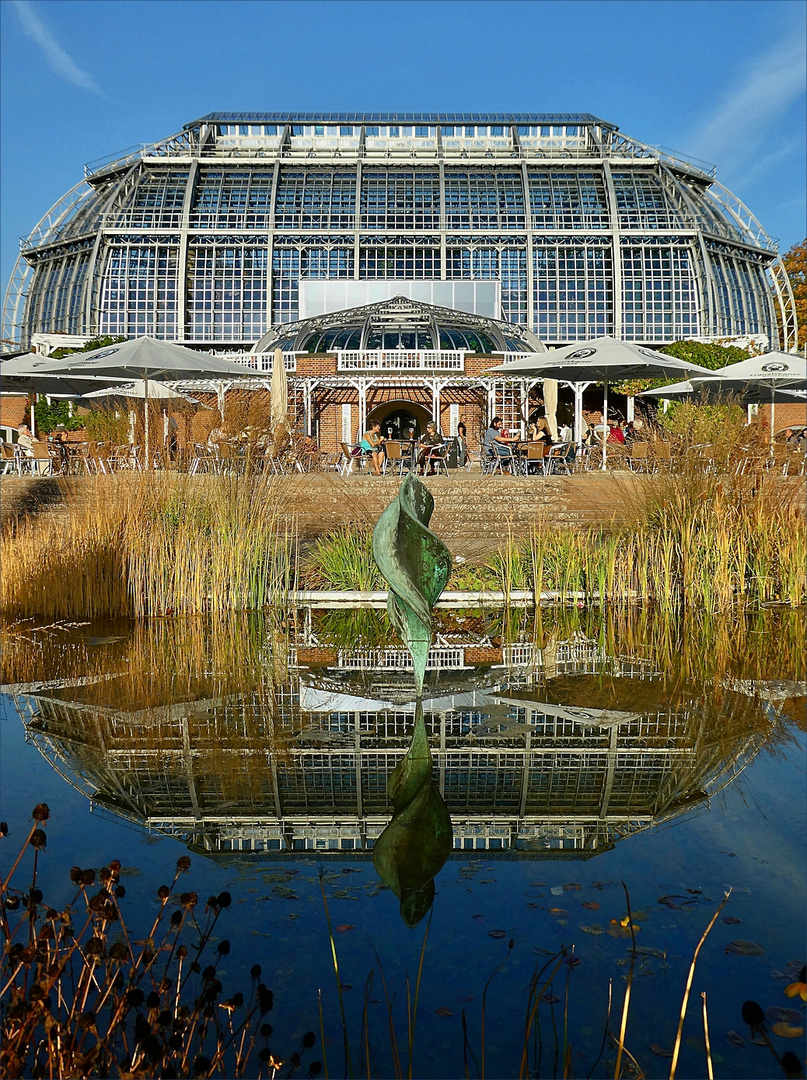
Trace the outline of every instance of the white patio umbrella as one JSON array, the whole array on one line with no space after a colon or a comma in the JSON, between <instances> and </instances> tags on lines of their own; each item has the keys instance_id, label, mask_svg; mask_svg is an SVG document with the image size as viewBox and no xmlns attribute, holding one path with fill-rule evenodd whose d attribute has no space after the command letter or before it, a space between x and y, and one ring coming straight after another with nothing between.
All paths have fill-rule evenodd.
<instances>
[{"instance_id":1,"label":"white patio umbrella","mask_svg":"<svg viewBox=\"0 0 807 1080\"><path fill-rule=\"evenodd\" d=\"M99 380L95 377L45 376L40 369L43 362L47 362L48 358L36 353L28 353L0 361L0 387L4 393L12 393L18 390L25 392L31 391L51 396L78 397L102 384L106 384L109 380Z\"/></svg>"},{"instance_id":2,"label":"white patio umbrella","mask_svg":"<svg viewBox=\"0 0 807 1080\"><path fill-rule=\"evenodd\" d=\"M791 354L774 351L716 369L705 376L697 375L684 382L644 392L648 396L671 398L684 395L699 394L709 399L738 395L745 404L771 404L770 436L772 445L775 431L775 403L803 400L807 391L807 359Z\"/></svg>"},{"instance_id":3,"label":"white patio umbrella","mask_svg":"<svg viewBox=\"0 0 807 1080\"><path fill-rule=\"evenodd\" d=\"M134 379L146 380L146 394L151 380L163 382L185 382L245 378L252 373L243 366L224 359L197 352L174 343L146 337L140 337L100 348L91 352L73 354L60 360L38 357L38 362L31 365L31 374L39 373L46 376L91 377L107 380L114 385L121 379L130 382ZM149 468L148 419L148 397L145 396L146 418L145 437L146 467Z\"/></svg>"},{"instance_id":4,"label":"white patio umbrella","mask_svg":"<svg viewBox=\"0 0 807 1080\"><path fill-rule=\"evenodd\" d=\"M198 404L197 400L189 395L172 388L166 384L153 380L136 380L130 383L119 385L114 385L91 391L83 394L84 398L95 399L107 397L124 397L136 399L177 399Z\"/></svg>"},{"instance_id":5,"label":"white patio umbrella","mask_svg":"<svg viewBox=\"0 0 807 1080\"><path fill-rule=\"evenodd\" d=\"M647 378L667 374L674 376L695 374L709 376L713 373L699 365L660 353L642 346L604 336L541 353L536 353L488 370L489 374L505 374L509 377L550 378L572 385L575 393L575 440L580 444L582 421L582 393L591 382L604 383L603 409L604 427L602 468L606 467L608 384L619 380Z\"/></svg>"}]
</instances>

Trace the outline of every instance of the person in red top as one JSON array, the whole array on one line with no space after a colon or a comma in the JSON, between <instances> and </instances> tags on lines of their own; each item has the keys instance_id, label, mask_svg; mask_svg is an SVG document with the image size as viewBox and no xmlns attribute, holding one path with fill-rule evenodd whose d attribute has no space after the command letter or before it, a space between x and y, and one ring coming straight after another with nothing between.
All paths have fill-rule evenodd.
<instances>
[{"instance_id":1,"label":"person in red top","mask_svg":"<svg viewBox=\"0 0 807 1080\"><path fill-rule=\"evenodd\" d=\"M608 443L612 443L625 444L625 437L621 427L618 425L609 425L609 432L607 440Z\"/></svg>"}]
</instances>

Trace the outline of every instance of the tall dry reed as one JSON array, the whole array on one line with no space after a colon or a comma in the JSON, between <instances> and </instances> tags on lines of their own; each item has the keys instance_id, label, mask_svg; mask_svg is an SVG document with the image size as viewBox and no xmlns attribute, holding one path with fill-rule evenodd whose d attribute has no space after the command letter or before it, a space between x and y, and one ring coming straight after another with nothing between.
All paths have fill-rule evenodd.
<instances>
[{"instance_id":1,"label":"tall dry reed","mask_svg":"<svg viewBox=\"0 0 807 1080\"><path fill-rule=\"evenodd\" d=\"M287 488L275 479L249 475L191 477L177 472L89 477L83 485L66 488L67 513L24 517L5 528L0 542L3 567L0 607L7 616L50 620L107 617L145 617L175 613L221 612L282 602L291 587L294 559L295 532Z\"/></svg>"},{"instance_id":2,"label":"tall dry reed","mask_svg":"<svg viewBox=\"0 0 807 1080\"><path fill-rule=\"evenodd\" d=\"M742 605L776 602L798 607L807 598L807 534L805 524L803 476L785 478L766 467L768 448L748 447L741 453L721 446L713 449L708 465L698 453L684 454L675 469L650 477L641 504L635 505L630 525L584 533L544 523L527 538L507 538L499 552L474 566L463 567L452 581L454 587L526 588L571 599L580 596L614 605L644 601L669 614L692 608L714 613ZM634 489L626 483L623 499L629 504Z\"/></svg>"}]
</instances>

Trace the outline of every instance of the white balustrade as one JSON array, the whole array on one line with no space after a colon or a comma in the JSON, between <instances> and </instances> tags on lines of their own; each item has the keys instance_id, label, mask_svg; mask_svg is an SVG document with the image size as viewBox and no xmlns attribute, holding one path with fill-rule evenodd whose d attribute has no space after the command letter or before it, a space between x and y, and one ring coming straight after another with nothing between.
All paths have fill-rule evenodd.
<instances>
[{"instance_id":1,"label":"white balustrade","mask_svg":"<svg viewBox=\"0 0 807 1080\"><path fill-rule=\"evenodd\" d=\"M428 370L464 371L465 350L409 350L396 348L387 350L337 350L337 370L342 371Z\"/></svg>"}]
</instances>

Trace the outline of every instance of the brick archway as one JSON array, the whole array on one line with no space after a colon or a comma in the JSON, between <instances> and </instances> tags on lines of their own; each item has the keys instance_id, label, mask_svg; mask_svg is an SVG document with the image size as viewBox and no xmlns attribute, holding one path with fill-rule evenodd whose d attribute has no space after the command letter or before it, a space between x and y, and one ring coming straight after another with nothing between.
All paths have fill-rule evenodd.
<instances>
[{"instance_id":1,"label":"brick archway","mask_svg":"<svg viewBox=\"0 0 807 1080\"><path fill-rule=\"evenodd\" d=\"M425 429L426 425L432 418L430 411L421 404L405 399L397 399L380 404L367 413L368 428L371 422L377 420L381 423L382 435L393 438L406 438L410 427L414 427L414 437L419 436Z\"/></svg>"}]
</instances>

